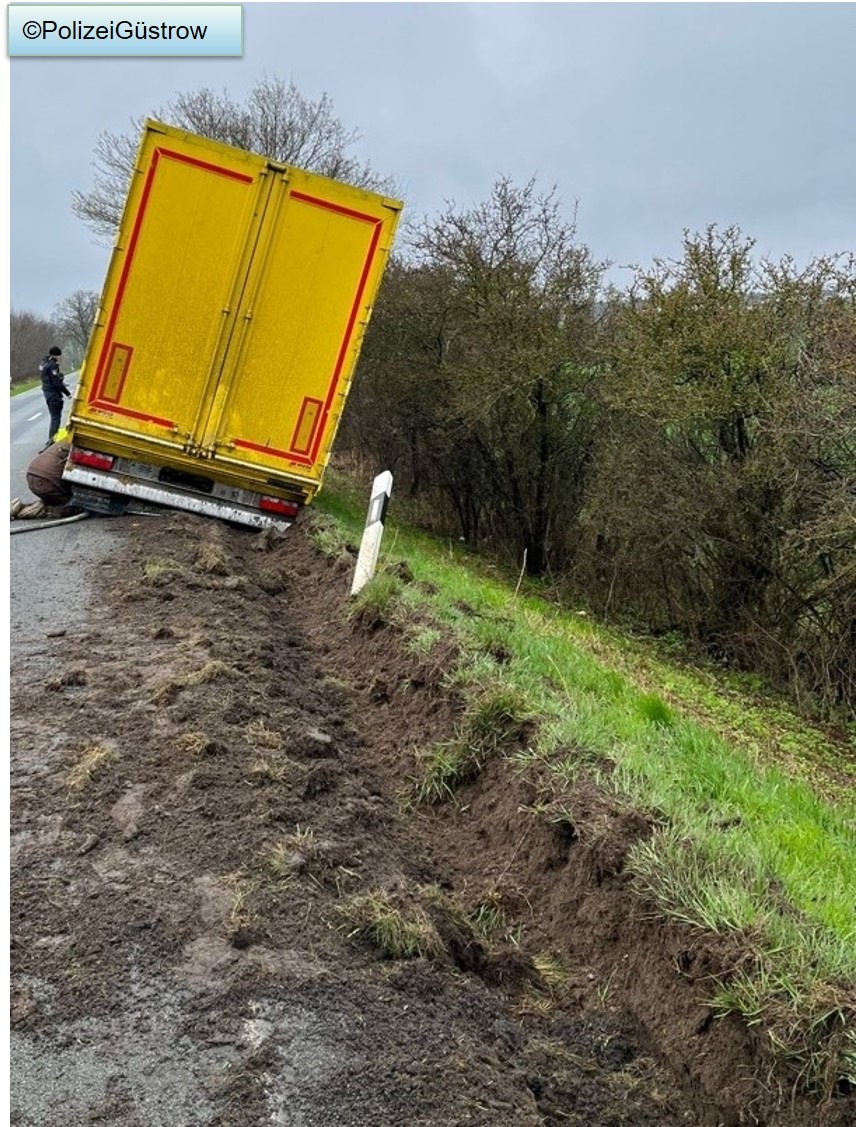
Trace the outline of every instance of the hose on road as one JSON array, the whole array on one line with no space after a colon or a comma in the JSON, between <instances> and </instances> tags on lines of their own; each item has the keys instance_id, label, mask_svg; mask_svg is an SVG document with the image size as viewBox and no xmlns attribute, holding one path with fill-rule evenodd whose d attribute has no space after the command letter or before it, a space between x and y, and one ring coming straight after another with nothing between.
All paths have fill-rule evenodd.
<instances>
[{"instance_id":1,"label":"hose on road","mask_svg":"<svg viewBox=\"0 0 856 1127\"><path fill-rule=\"evenodd\" d=\"M76 522L87 518L93 514L85 511L66 517L47 520L21 521L12 521L10 525L10 535L12 534L35 531Z\"/></svg>"}]
</instances>

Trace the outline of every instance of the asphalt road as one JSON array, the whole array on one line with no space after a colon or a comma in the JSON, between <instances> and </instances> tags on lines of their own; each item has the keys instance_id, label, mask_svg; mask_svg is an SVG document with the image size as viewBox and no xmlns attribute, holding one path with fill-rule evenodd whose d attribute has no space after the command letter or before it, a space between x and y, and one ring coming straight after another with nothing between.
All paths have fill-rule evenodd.
<instances>
[{"instance_id":1,"label":"asphalt road","mask_svg":"<svg viewBox=\"0 0 856 1127\"><path fill-rule=\"evenodd\" d=\"M45 445L48 437L49 418L42 390L38 387L10 398L10 427L11 433L10 456L11 482L13 490L25 490L22 477L32 456ZM67 384L72 392L76 391L77 377L75 373L65 377ZM72 399L64 402L63 423L67 420Z\"/></svg>"},{"instance_id":2,"label":"asphalt road","mask_svg":"<svg viewBox=\"0 0 856 1127\"><path fill-rule=\"evenodd\" d=\"M109 554L117 536L123 533L122 519L91 518L73 523L37 528L10 536L10 655L14 688L14 676L41 676L57 659L57 650L67 648L83 632L91 599L91 578L97 563ZM10 399L10 484L12 495L27 501L34 500L26 487L25 474L30 460L46 443L49 420L46 406L40 387ZM60 630L67 631L59 640L48 636ZM76 381L67 376L68 385L74 390Z\"/></svg>"}]
</instances>

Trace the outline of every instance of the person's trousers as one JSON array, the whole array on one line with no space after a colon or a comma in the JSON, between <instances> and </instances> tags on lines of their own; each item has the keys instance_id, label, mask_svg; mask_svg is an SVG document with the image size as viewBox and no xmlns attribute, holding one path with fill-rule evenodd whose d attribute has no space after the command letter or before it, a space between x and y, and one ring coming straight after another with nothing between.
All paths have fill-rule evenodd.
<instances>
[{"instance_id":1,"label":"person's trousers","mask_svg":"<svg viewBox=\"0 0 856 1127\"><path fill-rule=\"evenodd\" d=\"M50 418L50 429L48 439L48 443L52 442L55 434L60 428L61 424L63 405L63 400L61 395L57 397L51 396L45 396Z\"/></svg>"},{"instance_id":2,"label":"person's trousers","mask_svg":"<svg viewBox=\"0 0 856 1127\"><path fill-rule=\"evenodd\" d=\"M64 483L60 483L28 472L26 476L27 485L31 492L48 506L53 507L61 507L67 505L72 495L72 489Z\"/></svg>"}]
</instances>

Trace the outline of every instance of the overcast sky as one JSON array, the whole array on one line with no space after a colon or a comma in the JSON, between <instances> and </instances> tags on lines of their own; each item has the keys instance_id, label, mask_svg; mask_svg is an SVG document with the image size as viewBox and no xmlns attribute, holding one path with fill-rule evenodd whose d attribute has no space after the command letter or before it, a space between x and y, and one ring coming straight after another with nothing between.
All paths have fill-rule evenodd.
<instances>
[{"instance_id":1,"label":"overcast sky","mask_svg":"<svg viewBox=\"0 0 856 1127\"><path fill-rule=\"evenodd\" d=\"M92 153L101 131L128 132L132 118L153 113L180 92L210 87L239 99L263 76L292 80L312 100L328 92L338 117L362 134L356 153L399 184L409 216L436 215L448 200L467 207L486 199L498 175L522 184L534 175L545 191L555 183L569 215L577 201L578 234L598 258L614 262L613 280L629 281L626 265L679 255L682 230L735 223L757 240L757 254L806 260L813 255L856 249L856 4L403 4L244 4L244 54L242 59L14 59L10 60L10 293L12 308L45 315L76 289L101 291L110 253L71 212L71 192L92 187Z\"/></svg>"}]
</instances>

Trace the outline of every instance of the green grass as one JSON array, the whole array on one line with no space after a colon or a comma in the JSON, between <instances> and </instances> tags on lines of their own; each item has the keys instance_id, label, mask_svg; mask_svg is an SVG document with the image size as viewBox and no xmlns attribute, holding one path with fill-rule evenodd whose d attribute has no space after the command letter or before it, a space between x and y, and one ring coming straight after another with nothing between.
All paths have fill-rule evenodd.
<instances>
[{"instance_id":1,"label":"green grass","mask_svg":"<svg viewBox=\"0 0 856 1127\"><path fill-rule=\"evenodd\" d=\"M453 739L422 752L415 797L426 802L444 801L511 742L516 766L545 768L557 802L581 771L596 777L603 787L648 813L656 832L633 850L628 863L639 891L666 913L701 931L734 934L745 946L748 960L740 975L711 989L718 1012L736 1011L764 1030L773 1052L797 1069L806 1087L823 1090L856 1071L856 803L851 783L856 780L856 747L795 716L779 699L761 697L756 686L669 659L660 649L597 625L589 616L552 605L450 542L438 541L389 521L381 561L405 560L415 580L398 593L398 614L409 611L420 627L447 631L456 639L461 658L447 680L468 702L460 732ZM358 538L364 516L362 499L332 482L318 504L344 540ZM479 711L488 694L506 693L506 707ZM519 736L535 717L538 725L527 741Z\"/></svg>"},{"instance_id":2,"label":"green grass","mask_svg":"<svg viewBox=\"0 0 856 1127\"><path fill-rule=\"evenodd\" d=\"M361 589L353 598L348 606L347 617L367 630L375 629L393 622L401 591L401 583L392 575L379 570Z\"/></svg>"},{"instance_id":3,"label":"green grass","mask_svg":"<svg viewBox=\"0 0 856 1127\"><path fill-rule=\"evenodd\" d=\"M405 627L407 632L404 641L405 647L418 656L428 656L442 638L442 633L437 627L414 624Z\"/></svg>"},{"instance_id":4,"label":"green grass","mask_svg":"<svg viewBox=\"0 0 856 1127\"><path fill-rule=\"evenodd\" d=\"M320 504L307 513L308 536L319 552L334 562L352 562L353 558L350 551L351 542L343 530L343 525L330 514L326 513ZM355 532L355 538L359 541Z\"/></svg>"},{"instance_id":5,"label":"green grass","mask_svg":"<svg viewBox=\"0 0 856 1127\"><path fill-rule=\"evenodd\" d=\"M834 800L850 801L856 781L856 730L854 726L832 733L820 726L808 723L780 697L764 689L758 677L727 671L712 664L688 663L685 647L614 633L587 619L577 622L577 637L585 649L641 687L655 687L664 700L720 735L728 744L740 748L756 763L778 765L786 772L811 783L813 788Z\"/></svg>"},{"instance_id":6,"label":"green grass","mask_svg":"<svg viewBox=\"0 0 856 1127\"><path fill-rule=\"evenodd\" d=\"M13 397L23 393L34 388L39 387L41 383L40 379L34 379L26 381L12 384L10 388L10 395Z\"/></svg>"},{"instance_id":7,"label":"green grass","mask_svg":"<svg viewBox=\"0 0 856 1127\"><path fill-rule=\"evenodd\" d=\"M525 698L518 689L500 682L490 685L482 685L471 694L458 732L453 739L439 743L421 753L421 772L412 792L416 803L436 804L451 798L459 786L476 778L490 759L499 754L503 747L525 738L532 718L527 711Z\"/></svg>"},{"instance_id":8,"label":"green grass","mask_svg":"<svg viewBox=\"0 0 856 1127\"><path fill-rule=\"evenodd\" d=\"M353 896L340 907L339 911L349 938L362 940L374 946L385 958L406 959L421 957L431 958L439 955L443 949L442 943L430 919L418 902L395 897L383 890Z\"/></svg>"}]
</instances>

